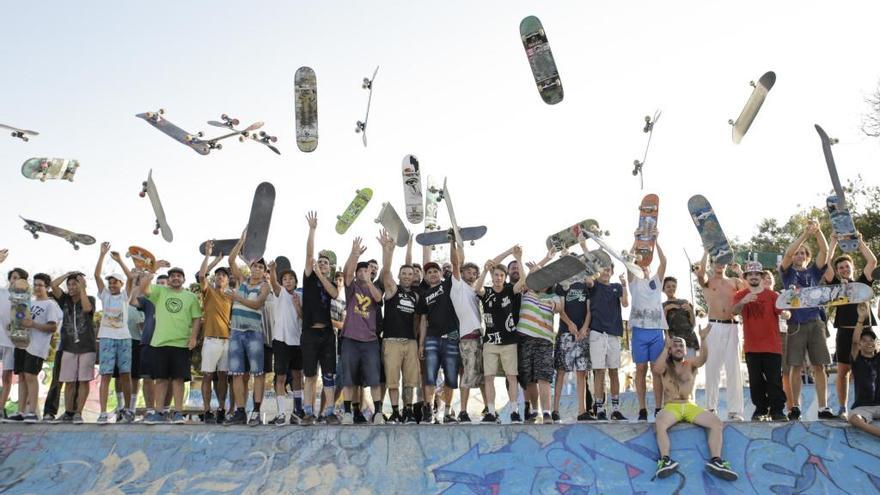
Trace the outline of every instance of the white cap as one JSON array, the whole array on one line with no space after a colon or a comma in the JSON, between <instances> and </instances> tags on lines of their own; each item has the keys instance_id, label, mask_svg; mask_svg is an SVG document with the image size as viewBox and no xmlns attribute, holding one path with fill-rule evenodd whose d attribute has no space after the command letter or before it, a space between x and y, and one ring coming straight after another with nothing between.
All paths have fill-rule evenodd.
<instances>
[{"instance_id":1,"label":"white cap","mask_svg":"<svg viewBox=\"0 0 880 495\"><path fill-rule=\"evenodd\" d=\"M107 280L111 279L115 279L122 283L126 283L126 277L123 275L115 272L105 277Z\"/></svg>"}]
</instances>

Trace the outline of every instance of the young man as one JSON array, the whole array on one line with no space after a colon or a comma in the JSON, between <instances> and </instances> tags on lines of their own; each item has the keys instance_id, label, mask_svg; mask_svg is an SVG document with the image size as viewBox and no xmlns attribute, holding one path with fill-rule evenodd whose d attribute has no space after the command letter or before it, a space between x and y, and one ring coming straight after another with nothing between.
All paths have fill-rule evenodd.
<instances>
[{"instance_id":1,"label":"young man","mask_svg":"<svg viewBox=\"0 0 880 495\"><path fill-rule=\"evenodd\" d=\"M857 321L857 303L837 306L834 320L836 347L835 353L837 361L836 386L839 407L837 415L841 419L846 420L846 407L848 396L850 367L851 363L852 333ZM855 281L871 286L873 281L872 272L877 266L877 258L858 233L859 250L866 262L863 270L858 278L854 279L855 271L852 257L847 254L834 258L835 251L838 245L838 238L836 234L832 234L832 242L829 251L829 259L835 260L826 267L824 278L826 283L831 284L851 283ZM870 314L870 320L866 323L866 327L872 327L876 325L875 317Z\"/></svg>"},{"instance_id":2,"label":"young man","mask_svg":"<svg viewBox=\"0 0 880 495\"><path fill-rule=\"evenodd\" d=\"M11 322L11 304L9 300L9 291L5 288L0 288L0 360L3 368L0 386L0 408L2 408L2 416L0 416L0 422L5 422L7 418L5 406L11 392L14 366L14 352L15 348L8 334L8 329ZM8 272L7 278L10 287L17 280L22 279L26 280L28 276L27 272L20 268L14 268ZM0 265L4 262L8 255L8 249L1 249L0 254Z\"/></svg>"},{"instance_id":3,"label":"young man","mask_svg":"<svg viewBox=\"0 0 880 495\"><path fill-rule=\"evenodd\" d=\"M687 348L687 357L692 358L696 356L696 352L699 348L699 342L694 331L696 323L694 309L690 302L684 299L676 299L677 279L668 275L663 281L663 291L667 298L663 303L663 309L668 327L668 332L670 336L684 338Z\"/></svg>"},{"instance_id":4,"label":"young man","mask_svg":"<svg viewBox=\"0 0 880 495\"><path fill-rule=\"evenodd\" d=\"M636 278L632 273L628 273L632 306L629 322L632 330L632 356L636 366L635 384L640 408L638 421L647 421L648 417L646 398L646 377L649 365L656 362L664 348L664 330L668 327L662 306L662 281L665 277L666 259L659 242L655 242L655 249L659 262L657 272L651 277L649 266L642 267L644 278ZM654 411L655 419L662 406L663 386L660 375L652 370L655 407ZM637 230L636 237L640 234Z\"/></svg>"},{"instance_id":5,"label":"young man","mask_svg":"<svg viewBox=\"0 0 880 495\"><path fill-rule=\"evenodd\" d=\"M231 274L238 282L238 290L228 294L232 302L232 315L230 321L230 331L228 355L229 372L233 377L235 411L223 425L247 424L252 427L262 424L260 409L264 393L264 344L262 320L262 309L269 293L268 285L263 281L267 266L262 258L251 262L249 278L244 276L237 265L237 259L246 239L244 232L241 238L229 255L229 263ZM247 400L247 382L245 366L246 361L254 382L253 399L253 409L249 418L246 418L245 408Z\"/></svg>"},{"instance_id":6,"label":"young man","mask_svg":"<svg viewBox=\"0 0 880 495\"><path fill-rule=\"evenodd\" d=\"M574 372L576 376L576 389L578 414L577 421L586 421L595 419L587 398L588 387L587 382L587 374L590 368L590 353L588 336L591 317L587 297L587 287L585 282L577 281L565 286L557 284L554 291L564 302L562 313L567 318L560 318L554 354L554 366L556 370L556 379L551 417L554 423L560 422L559 406L566 373ZM564 319L569 319L574 323L574 327L564 326Z\"/></svg>"},{"instance_id":7,"label":"young man","mask_svg":"<svg viewBox=\"0 0 880 495\"><path fill-rule=\"evenodd\" d=\"M594 376L594 401L595 415L598 420L607 420L605 385L605 370L609 373L612 414L611 420L626 420L619 409L619 398L620 388L619 373L621 348L620 341L623 334L622 309L629 306L626 276L619 275L619 283L610 283L613 266L603 268L597 277L586 279L591 316L588 338L591 364Z\"/></svg>"},{"instance_id":8,"label":"young man","mask_svg":"<svg viewBox=\"0 0 880 495\"><path fill-rule=\"evenodd\" d=\"M760 421L768 414L772 421L783 421L787 419L783 412L785 397L781 382L782 346L779 330L779 316L785 313L774 306L779 295L763 286L763 266L757 262L747 262L744 272L748 287L737 292L734 297L733 313L742 316L744 332L744 349L749 377L751 399L755 408L751 421Z\"/></svg>"},{"instance_id":9,"label":"young man","mask_svg":"<svg viewBox=\"0 0 880 495\"><path fill-rule=\"evenodd\" d=\"M59 348L63 349L59 363L59 354L56 349L56 364L59 368L58 382L64 385L64 396L65 412L60 418L63 423L83 424L83 409L89 393L89 383L94 377L94 367L98 348L94 323L95 299L86 293L86 282L83 274L71 272L52 281L51 295L58 303L63 315L60 336ZM66 282L67 290L66 294L60 287L62 280ZM48 413L44 409L44 419Z\"/></svg>"},{"instance_id":10,"label":"young man","mask_svg":"<svg viewBox=\"0 0 880 495\"><path fill-rule=\"evenodd\" d=\"M288 269L281 273L281 282L279 283L275 263L269 262L269 273L272 290L270 297L274 305L274 322L272 326L272 345L274 361L274 374L277 414L271 423L282 427L287 421L286 415L288 410L284 399L287 394L285 387L288 377L292 374L293 390L301 392L302 368L302 354L300 344L302 329L302 308L300 296L296 293L297 283L295 272ZM293 407L290 410L290 424L298 424L299 419Z\"/></svg>"},{"instance_id":11,"label":"young man","mask_svg":"<svg viewBox=\"0 0 880 495\"><path fill-rule=\"evenodd\" d=\"M674 337L667 337L662 353L653 366L653 371L662 377L665 402L663 408L657 416L655 422L657 442L660 456L655 477L666 478L677 471L678 463L669 457L671 448L668 429L678 422L683 421L698 425L708 430L708 442L711 458L705 465L706 470L712 475L728 481L734 481L739 477L731 468L729 463L721 458L724 425L716 415L697 406L693 401L693 393L697 371L706 361L711 346L706 337L712 329L712 324L699 330L702 346L696 358L691 361L685 359L686 345L683 339Z\"/></svg>"},{"instance_id":12,"label":"young man","mask_svg":"<svg viewBox=\"0 0 880 495\"><path fill-rule=\"evenodd\" d=\"M728 421L743 421L743 390L740 357L739 326L735 319L732 311L734 294L745 287L738 264L732 264L731 269L737 274L737 278L731 279L726 276L727 265L712 261L712 274L707 273L709 253L705 251L695 274L704 294L708 307L708 319L714 329L709 337L713 350L706 363L706 401L708 411L715 413L717 409L722 365L725 372L728 415Z\"/></svg>"},{"instance_id":13,"label":"young man","mask_svg":"<svg viewBox=\"0 0 880 495\"><path fill-rule=\"evenodd\" d=\"M853 340L851 351L852 364L851 368L855 383L855 398L849 417L850 424L859 429L880 438L880 427L870 424L876 419L880 419L880 355L876 350L876 334L869 328L865 329L863 323L868 317L871 309L867 303L857 305L857 323L853 332Z\"/></svg>"},{"instance_id":14,"label":"young man","mask_svg":"<svg viewBox=\"0 0 880 495\"><path fill-rule=\"evenodd\" d=\"M802 384L800 378L804 365L804 357L808 354L812 366L817 400L819 407L818 419L833 419L834 415L827 406L825 365L830 364L830 356L826 341L826 316L823 308L803 308L791 310L791 318L788 323L788 337L786 361L791 367L790 375L793 405L790 410L789 420L799 420L801 413L799 403ZM780 273L783 287L810 287L819 285L823 277L827 261L828 245L817 220L811 219L804 230L785 252L780 267ZM811 250L805 242L808 236L814 237L819 249L815 262L811 261Z\"/></svg>"},{"instance_id":15,"label":"young man","mask_svg":"<svg viewBox=\"0 0 880 495\"><path fill-rule=\"evenodd\" d=\"M204 405L204 424L222 424L225 420L225 407L227 387L228 358L230 327L230 320L232 309L229 284L230 278L227 268L219 267L215 269L213 286L208 284L209 259L213 249L213 240L206 241L205 255L199 273L199 280L203 304L203 324L204 338L202 342L201 357L202 384L201 388ZM212 385L216 374L218 384L216 391L219 407L215 414L211 409ZM215 264L221 260L222 256L215 259Z\"/></svg>"}]
</instances>

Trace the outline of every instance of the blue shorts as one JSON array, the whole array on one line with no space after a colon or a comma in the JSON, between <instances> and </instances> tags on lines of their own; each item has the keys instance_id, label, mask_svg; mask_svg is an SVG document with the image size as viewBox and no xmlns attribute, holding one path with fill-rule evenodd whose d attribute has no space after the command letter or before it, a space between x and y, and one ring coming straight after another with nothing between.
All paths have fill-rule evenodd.
<instances>
[{"instance_id":1,"label":"blue shorts","mask_svg":"<svg viewBox=\"0 0 880 495\"><path fill-rule=\"evenodd\" d=\"M631 344L633 361L637 364L641 364L655 361L662 352L665 346L665 341L663 329L645 329L637 327L633 327Z\"/></svg>"},{"instance_id":2,"label":"blue shorts","mask_svg":"<svg viewBox=\"0 0 880 495\"><path fill-rule=\"evenodd\" d=\"M449 333L446 338L426 336L424 349L426 374L425 383L431 385L437 383L437 374L442 365L445 385L451 389L456 389L458 385L458 370L460 351L459 346L458 331Z\"/></svg>"},{"instance_id":3,"label":"blue shorts","mask_svg":"<svg viewBox=\"0 0 880 495\"><path fill-rule=\"evenodd\" d=\"M240 375L245 374L245 360L247 360L251 375L257 376L263 374L264 366L264 345L262 332L254 331L246 331L232 330L230 333L228 351L228 362L229 374L234 375Z\"/></svg>"},{"instance_id":4,"label":"blue shorts","mask_svg":"<svg viewBox=\"0 0 880 495\"><path fill-rule=\"evenodd\" d=\"M131 339L119 339L101 338L99 341L99 375L112 375L117 367L120 374L126 374L131 373L132 359L132 343Z\"/></svg>"},{"instance_id":5,"label":"blue shorts","mask_svg":"<svg viewBox=\"0 0 880 495\"><path fill-rule=\"evenodd\" d=\"M345 387L361 386L374 387L380 385L380 375L379 371L381 367L379 341L363 342L343 337L342 341L341 358L343 373L341 385Z\"/></svg>"}]
</instances>

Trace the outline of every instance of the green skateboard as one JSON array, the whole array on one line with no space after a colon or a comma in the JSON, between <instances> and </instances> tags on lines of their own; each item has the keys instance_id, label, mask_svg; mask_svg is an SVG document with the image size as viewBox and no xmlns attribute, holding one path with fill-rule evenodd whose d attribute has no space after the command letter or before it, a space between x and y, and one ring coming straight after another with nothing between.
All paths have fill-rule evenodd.
<instances>
[{"instance_id":1,"label":"green skateboard","mask_svg":"<svg viewBox=\"0 0 880 495\"><path fill-rule=\"evenodd\" d=\"M528 16L521 21L519 29L522 42L540 95L544 102L551 105L556 104L562 101L564 94L559 75L551 49L541 21L536 16Z\"/></svg>"},{"instance_id":2,"label":"green skateboard","mask_svg":"<svg viewBox=\"0 0 880 495\"><path fill-rule=\"evenodd\" d=\"M372 189L368 188L364 188L356 191L356 195L342 215L337 216L337 223L335 229L337 233L341 235L345 233L351 226L370 201L373 195Z\"/></svg>"},{"instance_id":3,"label":"green skateboard","mask_svg":"<svg viewBox=\"0 0 880 495\"><path fill-rule=\"evenodd\" d=\"M730 245L710 204L704 196L700 195L695 195L688 200L688 208L692 219L700 235L704 249L708 252L713 263L728 264L732 262L734 258L734 254Z\"/></svg>"},{"instance_id":4,"label":"green skateboard","mask_svg":"<svg viewBox=\"0 0 880 495\"><path fill-rule=\"evenodd\" d=\"M72 160L57 158L29 158L22 166L21 171L23 176L30 179L44 181L48 179L57 179L73 181L75 173L79 166L78 160Z\"/></svg>"}]
</instances>

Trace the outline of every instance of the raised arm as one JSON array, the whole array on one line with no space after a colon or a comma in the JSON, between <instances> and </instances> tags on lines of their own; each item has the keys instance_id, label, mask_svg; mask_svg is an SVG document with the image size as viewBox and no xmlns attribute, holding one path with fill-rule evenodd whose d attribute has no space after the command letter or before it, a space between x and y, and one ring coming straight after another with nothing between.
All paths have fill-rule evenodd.
<instances>
[{"instance_id":1,"label":"raised arm","mask_svg":"<svg viewBox=\"0 0 880 495\"><path fill-rule=\"evenodd\" d=\"M704 288L708 287L708 281L707 268L709 253L706 249L704 253L694 272L694 275L699 285Z\"/></svg>"},{"instance_id":2,"label":"raised arm","mask_svg":"<svg viewBox=\"0 0 880 495\"><path fill-rule=\"evenodd\" d=\"M619 277L619 281L621 285L622 289L622 294L619 299L622 308L626 308L629 304L629 299L627 287L627 279L622 273Z\"/></svg>"},{"instance_id":3,"label":"raised arm","mask_svg":"<svg viewBox=\"0 0 880 495\"><path fill-rule=\"evenodd\" d=\"M491 273L494 268L497 264L492 260L487 260L484 266L482 271L472 286L478 296L482 298L485 293L485 281L487 274Z\"/></svg>"},{"instance_id":4,"label":"raised arm","mask_svg":"<svg viewBox=\"0 0 880 495\"><path fill-rule=\"evenodd\" d=\"M360 237L356 237L352 242L352 247L349 256L344 265L343 275L344 277L344 283L346 287L350 285L354 279L355 275L356 267L359 258L366 250L366 246L363 246L362 240Z\"/></svg>"},{"instance_id":5,"label":"raised arm","mask_svg":"<svg viewBox=\"0 0 880 495\"><path fill-rule=\"evenodd\" d=\"M244 282L244 277L238 266L237 260L246 239L246 228L242 233L242 234L239 240L235 245L229 254L229 266L231 274L239 283Z\"/></svg>"},{"instance_id":6,"label":"raised arm","mask_svg":"<svg viewBox=\"0 0 880 495\"><path fill-rule=\"evenodd\" d=\"M851 349L851 356L854 361L859 354L859 346L861 334L864 327L865 321L870 319L870 303L860 303L857 307L858 320L853 331L853 337Z\"/></svg>"},{"instance_id":7,"label":"raised arm","mask_svg":"<svg viewBox=\"0 0 880 495\"><path fill-rule=\"evenodd\" d=\"M522 275L513 288L514 294L522 293L526 286L525 281L526 277ZM514 259L516 260L519 267L523 267L522 258L522 250L520 246L515 246L513 251Z\"/></svg>"},{"instance_id":8,"label":"raised arm","mask_svg":"<svg viewBox=\"0 0 880 495\"><path fill-rule=\"evenodd\" d=\"M786 270L791 266L794 255L805 241L808 235L812 234L816 230L818 230L818 222L811 219L808 223L806 227L802 232L792 243L785 252L780 266L781 270Z\"/></svg>"},{"instance_id":9,"label":"raised arm","mask_svg":"<svg viewBox=\"0 0 880 495\"><path fill-rule=\"evenodd\" d=\"M828 243L820 227L818 229L818 222L816 222L817 226L815 233L815 237L818 247L818 252L815 261L817 268L821 270L827 266L829 259L828 255L829 255Z\"/></svg>"},{"instance_id":10,"label":"raised arm","mask_svg":"<svg viewBox=\"0 0 880 495\"><path fill-rule=\"evenodd\" d=\"M661 375L666 372L667 366L667 362L669 350L671 347L674 338L667 333L665 340L663 349L661 353L653 363L651 367L651 371L656 374Z\"/></svg>"},{"instance_id":11,"label":"raised arm","mask_svg":"<svg viewBox=\"0 0 880 495\"><path fill-rule=\"evenodd\" d=\"M859 250L866 262L863 271L868 281L873 282L872 272L877 268L877 259L869 246L865 243L861 233L858 233L859 246Z\"/></svg>"},{"instance_id":12,"label":"raised arm","mask_svg":"<svg viewBox=\"0 0 880 495\"><path fill-rule=\"evenodd\" d=\"M125 287L126 293L130 293L132 288L132 281L131 270L127 267L122 258L119 252L113 250L110 254L111 258L119 265L124 274L126 278L126 285Z\"/></svg>"},{"instance_id":13,"label":"raised arm","mask_svg":"<svg viewBox=\"0 0 880 495\"><path fill-rule=\"evenodd\" d=\"M455 280L460 281L461 279L461 266L462 262L459 256L460 253L456 242L453 239L450 243L450 261L452 265L452 275Z\"/></svg>"},{"instance_id":14,"label":"raised arm","mask_svg":"<svg viewBox=\"0 0 880 495\"><path fill-rule=\"evenodd\" d=\"M379 277L385 290L384 296L385 300L389 300L396 294L398 287L394 280L391 270L394 248L395 246L393 241L383 228L378 235L377 240L382 248L382 268ZM412 237L410 237L410 242L407 249L408 253L410 252Z\"/></svg>"},{"instance_id":15,"label":"raised arm","mask_svg":"<svg viewBox=\"0 0 880 495\"><path fill-rule=\"evenodd\" d=\"M51 281L50 294L55 300L60 300L64 293L61 287L61 284L66 281L69 276L74 274L76 272L67 272Z\"/></svg>"},{"instance_id":16,"label":"raised arm","mask_svg":"<svg viewBox=\"0 0 880 495\"><path fill-rule=\"evenodd\" d=\"M706 326L699 329L699 333L701 344L697 355L693 362L693 367L698 368L704 365L708 358L709 354L709 349L707 337L712 328L711 323Z\"/></svg>"},{"instance_id":17,"label":"raised arm","mask_svg":"<svg viewBox=\"0 0 880 495\"><path fill-rule=\"evenodd\" d=\"M412 251L413 241L414 237L412 233L410 233L406 249L405 259L404 263L407 265L412 265Z\"/></svg>"},{"instance_id":18,"label":"raised arm","mask_svg":"<svg viewBox=\"0 0 880 495\"><path fill-rule=\"evenodd\" d=\"M309 211L306 216L307 223L309 227L306 252L304 273L306 277L310 276L313 270L315 263L315 254L314 250L315 240L315 233L317 226L317 215L315 211Z\"/></svg>"},{"instance_id":19,"label":"raised arm","mask_svg":"<svg viewBox=\"0 0 880 495\"><path fill-rule=\"evenodd\" d=\"M110 243L105 241L101 243L99 257L95 267L94 276L96 280L96 284L99 294L105 290L105 286L104 282L102 278L102 269L105 257L110 247Z\"/></svg>"},{"instance_id":20,"label":"raised arm","mask_svg":"<svg viewBox=\"0 0 880 495\"><path fill-rule=\"evenodd\" d=\"M665 275L667 264L667 259L662 248L659 243L655 241L655 247L658 257L659 261L659 265L657 271L657 275L662 284Z\"/></svg>"},{"instance_id":21,"label":"raised arm","mask_svg":"<svg viewBox=\"0 0 880 495\"><path fill-rule=\"evenodd\" d=\"M206 289L208 285L207 282L207 275L210 270L208 266L210 257L213 250L213 240L207 240L205 243L205 255L201 264L199 274L199 279L200 287L203 293Z\"/></svg>"},{"instance_id":22,"label":"raised arm","mask_svg":"<svg viewBox=\"0 0 880 495\"><path fill-rule=\"evenodd\" d=\"M282 287L279 282L277 278L276 268L277 268L276 264L273 260L268 264L267 268L269 275L271 289L273 293L277 298L281 293Z\"/></svg>"},{"instance_id":23,"label":"raised arm","mask_svg":"<svg viewBox=\"0 0 880 495\"><path fill-rule=\"evenodd\" d=\"M94 309L88 296L86 289L86 282L85 278L82 274L78 274L76 279L78 283L79 287L79 295L83 313L91 313Z\"/></svg>"}]
</instances>

